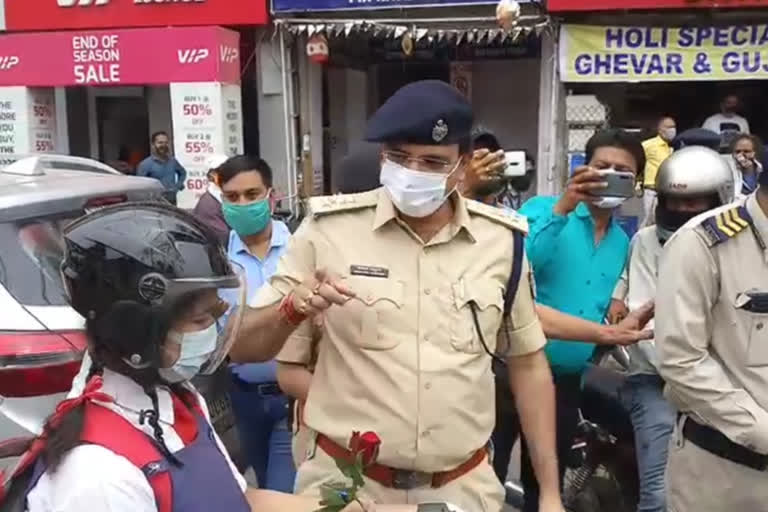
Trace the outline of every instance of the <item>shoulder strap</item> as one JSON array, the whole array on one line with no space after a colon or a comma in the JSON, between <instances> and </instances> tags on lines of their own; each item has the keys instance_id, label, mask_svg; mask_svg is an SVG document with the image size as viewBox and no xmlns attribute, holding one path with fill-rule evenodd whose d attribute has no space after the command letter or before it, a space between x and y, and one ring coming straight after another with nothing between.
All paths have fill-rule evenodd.
<instances>
[{"instance_id":1,"label":"shoulder strap","mask_svg":"<svg viewBox=\"0 0 768 512\"><path fill-rule=\"evenodd\" d=\"M720 211L713 215L709 216L701 222L700 227L706 237L709 246L712 247L721 244L734 237L752 224L752 219L744 205L741 205Z\"/></svg>"},{"instance_id":2,"label":"shoulder strap","mask_svg":"<svg viewBox=\"0 0 768 512\"><path fill-rule=\"evenodd\" d=\"M172 512L172 485L165 458L149 437L115 412L107 408L90 402L86 402L84 426L81 435L81 442L102 446L118 455L123 456L143 472L153 490L159 512Z\"/></svg>"},{"instance_id":3,"label":"shoulder strap","mask_svg":"<svg viewBox=\"0 0 768 512\"><path fill-rule=\"evenodd\" d=\"M472 213L483 217L494 222L502 225L512 230L521 232L526 235L529 229L526 217L512 210L489 205L473 200L464 198L468 211Z\"/></svg>"},{"instance_id":4,"label":"shoulder strap","mask_svg":"<svg viewBox=\"0 0 768 512\"><path fill-rule=\"evenodd\" d=\"M524 244L524 236L523 232L515 230L513 234L513 258L512 267L505 293L504 302L504 319L508 318L511 311L515 296L520 282L524 257L523 258Z\"/></svg>"},{"instance_id":5,"label":"shoulder strap","mask_svg":"<svg viewBox=\"0 0 768 512\"><path fill-rule=\"evenodd\" d=\"M378 202L378 188L376 190L354 194L341 194L326 196L318 196L309 198L308 202L310 215L314 218L325 216L337 213L346 212L367 208L375 207Z\"/></svg>"}]
</instances>

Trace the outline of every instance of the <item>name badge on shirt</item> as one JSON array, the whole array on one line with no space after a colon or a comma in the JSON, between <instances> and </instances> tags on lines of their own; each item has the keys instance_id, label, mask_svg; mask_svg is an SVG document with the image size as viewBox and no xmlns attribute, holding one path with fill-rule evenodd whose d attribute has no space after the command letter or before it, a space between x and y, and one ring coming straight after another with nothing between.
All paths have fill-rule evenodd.
<instances>
[{"instance_id":1,"label":"name badge on shirt","mask_svg":"<svg viewBox=\"0 0 768 512\"><path fill-rule=\"evenodd\" d=\"M361 276L379 278L388 278L389 274L389 270L387 268L364 265L350 265L350 275L355 276Z\"/></svg>"}]
</instances>

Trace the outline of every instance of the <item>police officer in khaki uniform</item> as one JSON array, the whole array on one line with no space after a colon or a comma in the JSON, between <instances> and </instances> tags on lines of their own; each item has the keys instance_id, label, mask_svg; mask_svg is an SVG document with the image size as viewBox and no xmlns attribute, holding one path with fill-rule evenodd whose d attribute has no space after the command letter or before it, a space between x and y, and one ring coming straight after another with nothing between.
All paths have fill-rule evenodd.
<instances>
[{"instance_id":1,"label":"police officer in khaki uniform","mask_svg":"<svg viewBox=\"0 0 768 512\"><path fill-rule=\"evenodd\" d=\"M672 512L768 511L768 315L768 184L764 178L758 191L744 199L694 218L676 233L666 245L661 257L657 291L656 338L660 374L666 382L666 396L680 412L670 449L667 470L667 507Z\"/></svg>"},{"instance_id":2,"label":"police officer in khaki uniform","mask_svg":"<svg viewBox=\"0 0 768 512\"><path fill-rule=\"evenodd\" d=\"M311 340L311 318L322 312L324 326L322 344L306 404L305 421L317 435L297 476L297 491L316 495L319 486L342 478L332 459L348 457L346 447L352 431L375 431L383 439L377 463L367 469L363 494L381 503L448 502L470 512L500 512L505 494L488 461L489 438L494 424L494 387L490 352L506 360L522 423L531 445L541 490L541 512L562 512L554 440L554 400L551 373L542 349L546 341L534 309L527 265L520 241L528 226L521 216L465 199L455 191L470 153L471 107L455 89L440 81L421 81L403 87L384 104L369 122L367 140L382 144L381 189L354 195L312 198L310 216L293 237L269 286L264 287L245 317L241 340L232 352L233 360L248 361L272 357L292 332L297 331L278 357L281 361L301 360ZM516 269L520 286L507 287ZM425 504L420 511L439 510Z\"/></svg>"}]
</instances>

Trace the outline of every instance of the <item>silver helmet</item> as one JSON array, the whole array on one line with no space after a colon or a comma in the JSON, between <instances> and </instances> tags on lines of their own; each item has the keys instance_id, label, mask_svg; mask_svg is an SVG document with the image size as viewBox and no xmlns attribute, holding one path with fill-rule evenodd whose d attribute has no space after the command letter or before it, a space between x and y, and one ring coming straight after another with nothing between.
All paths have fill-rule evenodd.
<instances>
[{"instance_id":1,"label":"silver helmet","mask_svg":"<svg viewBox=\"0 0 768 512\"><path fill-rule=\"evenodd\" d=\"M725 159L718 152L703 146L689 146L676 151L661 163L656 179L656 190L658 198L655 214L657 235L663 244L672 234L689 220L704 211L682 211L669 209L668 198L711 198L707 209L730 203L734 197L734 183L732 173Z\"/></svg>"},{"instance_id":2,"label":"silver helmet","mask_svg":"<svg viewBox=\"0 0 768 512\"><path fill-rule=\"evenodd\" d=\"M677 197L693 197L704 196L717 193L722 204L726 204L734 200L734 186L732 173L725 159L718 152L703 146L689 146L676 151L661 163L656 179L656 194Z\"/></svg>"}]
</instances>

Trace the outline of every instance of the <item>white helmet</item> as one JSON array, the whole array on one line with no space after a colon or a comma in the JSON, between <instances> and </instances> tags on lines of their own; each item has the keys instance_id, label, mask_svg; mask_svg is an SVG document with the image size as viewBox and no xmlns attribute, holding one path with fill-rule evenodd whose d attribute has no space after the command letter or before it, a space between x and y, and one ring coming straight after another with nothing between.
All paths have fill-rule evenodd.
<instances>
[{"instance_id":1,"label":"white helmet","mask_svg":"<svg viewBox=\"0 0 768 512\"><path fill-rule=\"evenodd\" d=\"M684 198L711 197L709 209L731 202L734 197L734 185L732 173L724 158L718 152L703 146L689 146L676 151L661 163L656 179L656 190L658 197L656 212L656 225L660 240L664 241L689 220L704 211L693 212L670 210L667 204L667 198Z\"/></svg>"}]
</instances>

